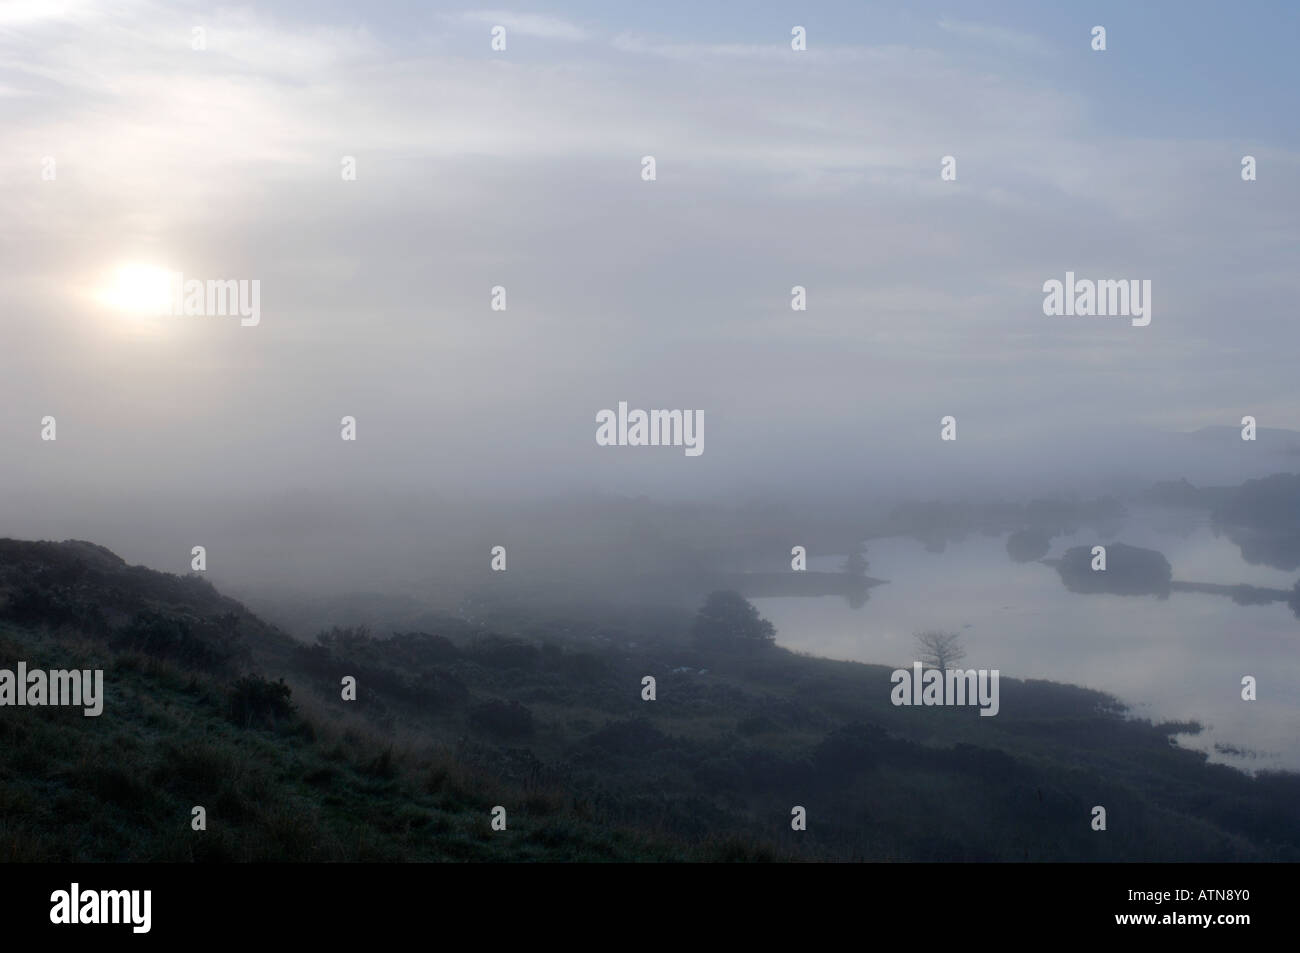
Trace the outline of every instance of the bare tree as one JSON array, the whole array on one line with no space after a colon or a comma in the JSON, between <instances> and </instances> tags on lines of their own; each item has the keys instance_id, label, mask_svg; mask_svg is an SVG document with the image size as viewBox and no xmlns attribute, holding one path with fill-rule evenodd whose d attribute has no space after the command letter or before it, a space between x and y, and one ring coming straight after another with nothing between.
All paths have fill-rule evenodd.
<instances>
[{"instance_id":1,"label":"bare tree","mask_svg":"<svg viewBox=\"0 0 1300 953\"><path fill-rule=\"evenodd\" d=\"M920 661L928 667L945 671L966 656L965 649L961 646L959 633L930 630L916 633L914 637L921 651Z\"/></svg>"}]
</instances>

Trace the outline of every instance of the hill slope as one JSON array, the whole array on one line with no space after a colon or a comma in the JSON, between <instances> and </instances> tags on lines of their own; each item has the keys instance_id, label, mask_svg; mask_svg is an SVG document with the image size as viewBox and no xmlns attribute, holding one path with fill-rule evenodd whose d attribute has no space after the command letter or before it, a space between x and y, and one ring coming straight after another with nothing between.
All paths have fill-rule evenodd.
<instances>
[{"instance_id":1,"label":"hill slope","mask_svg":"<svg viewBox=\"0 0 1300 953\"><path fill-rule=\"evenodd\" d=\"M78 709L0 707L0 860L519 860L628 859L1116 860L1300 860L1299 777L1288 773L1248 777L1169 743L1176 726L1130 720L1108 696L1070 686L1002 679L1000 715L983 719L974 708L895 708L887 668L796 656L776 648L745 655L698 651L685 640L690 614L667 610L578 609L554 618L498 611L490 628L447 618L436 632L376 638L359 629L335 629L309 645L294 641L202 582L128 566L107 551L85 543L0 542L0 667L104 669L105 714L89 719ZM1108 831L1090 829L1092 806L1107 807ZM790 830L794 805L807 808L808 831ZM493 831L489 817L497 805L507 808L507 830ZM642 678L657 678L657 700L642 701ZM207 830L191 830L191 810L206 809ZM341 698L343 677L356 678L356 701Z\"/></svg>"}]
</instances>

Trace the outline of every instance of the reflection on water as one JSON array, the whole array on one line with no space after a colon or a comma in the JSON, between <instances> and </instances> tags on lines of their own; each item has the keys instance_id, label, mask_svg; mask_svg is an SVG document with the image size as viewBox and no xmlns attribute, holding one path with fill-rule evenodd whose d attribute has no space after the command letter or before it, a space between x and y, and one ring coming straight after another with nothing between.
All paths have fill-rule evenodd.
<instances>
[{"instance_id":1,"label":"reflection on water","mask_svg":"<svg viewBox=\"0 0 1300 953\"><path fill-rule=\"evenodd\" d=\"M1237 539L1211 525L1208 517L1192 518L1173 510L1137 510L1102 537L1092 528L1052 537L1046 561L1017 562L1006 537L972 534L935 551L916 539L873 539L867 548L873 574L890 581L871 590L870 600L856 611L842 597L754 599L761 612L778 627L778 642L792 649L824 656L905 667L914 660L913 631L942 628L963 633L967 650L966 667L998 669L1007 677L1038 678L1073 683L1111 693L1129 705L1135 715L1159 721L1196 721L1206 727L1200 735L1179 737L1182 744L1207 752L1212 760L1248 769L1300 769L1300 624L1288 601L1296 581L1294 571L1244 559ZM1098 543L1108 545L1108 569L1113 568L1116 540L1136 550L1149 550L1168 563L1173 580L1146 595L1069 591L1054 564L1078 547L1088 556ZM1241 701L1241 678L1249 674L1258 680L1258 701ZM836 571L843 558L810 559L809 570ZM1020 554L1032 540L1020 540Z\"/></svg>"},{"instance_id":2,"label":"reflection on water","mask_svg":"<svg viewBox=\"0 0 1300 953\"><path fill-rule=\"evenodd\" d=\"M1278 532L1235 526L1222 526L1222 533L1239 548L1242 558L1251 565L1262 565L1290 572L1300 569L1300 533Z\"/></svg>"}]
</instances>

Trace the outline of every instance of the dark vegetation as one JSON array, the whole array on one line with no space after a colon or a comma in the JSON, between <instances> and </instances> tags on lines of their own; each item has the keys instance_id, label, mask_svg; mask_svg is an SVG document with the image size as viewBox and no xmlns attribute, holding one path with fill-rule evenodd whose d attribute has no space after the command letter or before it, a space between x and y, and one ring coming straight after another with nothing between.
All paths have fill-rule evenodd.
<instances>
[{"instance_id":1,"label":"dark vegetation","mask_svg":"<svg viewBox=\"0 0 1300 953\"><path fill-rule=\"evenodd\" d=\"M1066 551L1061 559L1055 563L1057 570L1068 589L1078 593L1107 593L1123 595L1154 595L1166 599L1171 592L1172 568L1167 558L1161 552L1120 543L1110 543L1105 546L1105 570L1094 570L1092 547L1086 546L1074 547Z\"/></svg>"},{"instance_id":2,"label":"dark vegetation","mask_svg":"<svg viewBox=\"0 0 1300 953\"><path fill-rule=\"evenodd\" d=\"M1250 564L1261 564L1289 572L1300 569L1300 474L1283 473L1244 482L1241 486L1232 489L1212 508L1214 527L1240 548L1243 559Z\"/></svg>"},{"instance_id":3,"label":"dark vegetation","mask_svg":"<svg viewBox=\"0 0 1300 953\"><path fill-rule=\"evenodd\" d=\"M871 536L905 536L917 539L933 552L943 552L948 543L960 541L976 533L991 535L1018 533L1016 552L1011 553L1013 560L1022 548L1029 549L1028 542L1044 533L1048 540L1054 535L1071 535L1086 527L1102 530L1115 525L1126 515L1127 510L1121 502L1111 497L1090 501L1036 500L1025 504L1010 502L984 503L932 501L901 504L891 511L887 520L872 528Z\"/></svg>"},{"instance_id":4,"label":"dark vegetation","mask_svg":"<svg viewBox=\"0 0 1300 953\"><path fill-rule=\"evenodd\" d=\"M1300 569L1300 474L1280 473L1246 481L1238 486L1197 488L1186 480L1158 483L1145 494L1145 499L1165 505L1204 510L1210 512L1215 530L1225 536L1240 549L1244 560L1253 565L1264 565L1287 572Z\"/></svg>"},{"instance_id":5,"label":"dark vegetation","mask_svg":"<svg viewBox=\"0 0 1300 953\"><path fill-rule=\"evenodd\" d=\"M1279 473L1264 478L1249 480L1232 490L1214 509L1215 520L1222 524L1237 525L1279 532L1300 532L1300 474Z\"/></svg>"},{"instance_id":6,"label":"dark vegetation","mask_svg":"<svg viewBox=\"0 0 1300 953\"><path fill-rule=\"evenodd\" d=\"M691 629L692 638L696 647L704 651L716 651L728 654L748 654L770 648L775 642L775 629L771 623L761 618L756 608L736 591L722 590L709 594L697 614Z\"/></svg>"},{"instance_id":7,"label":"dark vegetation","mask_svg":"<svg viewBox=\"0 0 1300 953\"><path fill-rule=\"evenodd\" d=\"M890 668L797 656L771 644L770 627L735 594L714 594L702 612L591 608L543 617L502 607L473 624L447 616L433 630L379 637L359 627L331 629L309 644L297 643L200 581L141 570L90 544L0 542L0 667L104 668L104 715L86 719L79 709L0 708L0 860L966 860L1300 860L1300 776L1275 772L1249 776L1171 744L1170 735L1197 727L1132 720L1104 694L1067 685L1002 679L1000 715L982 719L973 708L896 708L890 704ZM508 809L508 831L493 833L488 820L495 804ZM793 805L808 809L809 830L790 831ZM1109 831L1090 830L1092 806L1107 808ZM207 807L208 830L190 830L192 806ZM657 701L641 700L643 676L657 678ZM356 702L339 697L345 675L356 677Z\"/></svg>"}]
</instances>

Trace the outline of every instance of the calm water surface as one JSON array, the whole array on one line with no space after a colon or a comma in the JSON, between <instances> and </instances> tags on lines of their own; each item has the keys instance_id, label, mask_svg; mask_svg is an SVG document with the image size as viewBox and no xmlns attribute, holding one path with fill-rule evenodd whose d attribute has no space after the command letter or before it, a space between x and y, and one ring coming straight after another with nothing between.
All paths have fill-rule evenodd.
<instances>
[{"instance_id":1,"label":"calm water surface","mask_svg":"<svg viewBox=\"0 0 1300 953\"><path fill-rule=\"evenodd\" d=\"M1206 728L1201 734L1179 736L1179 744L1207 752L1211 760L1250 770L1275 769L1300 770L1300 622L1284 602L1241 607L1222 595L1174 592L1168 597L1070 593L1052 567L1036 562L1014 563L1006 552L1006 536L973 535L936 553L912 539L871 540L867 546L870 575L891 581L871 590L869 602L855 610L842 597L754 599L755 606L778 627L778 642L791 649L834 658L907 667L916 656L911 633L930 627L962 632L967 652L963 667L997 669L1006 677L1050 679L1106 691L1130 706L1133 715L1159 721L1197 721ZM1049 557L1059 557L1068 547L1117 541L1161 551L1172 564L1174 581L1253 585L1290 590L1300 574L1247 563L1236 545L1213 532L1207 520L1160 509L1133 513L1116 532L1101 538L1092 530L1053 538ZM1244 674L1258 679L1258 701L1246 702L1239 698ZM809 569L838 570L844 557L810 558Z\"/></svg>"}]
</instances>

